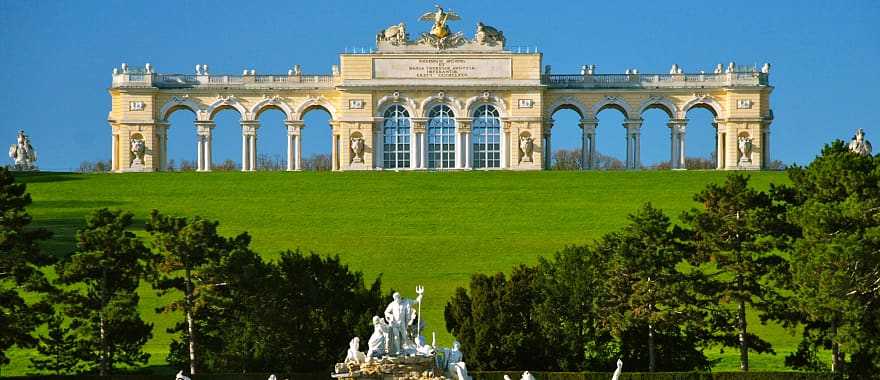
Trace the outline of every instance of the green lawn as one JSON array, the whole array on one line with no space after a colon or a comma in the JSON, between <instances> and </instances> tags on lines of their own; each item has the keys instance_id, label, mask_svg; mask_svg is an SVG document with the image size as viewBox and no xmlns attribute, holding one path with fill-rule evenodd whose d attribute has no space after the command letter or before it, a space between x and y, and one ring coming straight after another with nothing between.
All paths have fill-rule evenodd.
<instances>
[{"instance_id":1,"label":"green lawn","mask_svg":"<svg viewBox=\"0 0 880 380\"><path fill-rule=\"evenodd\" d=\"M139 230L150 209L156 208L168 214L197 215L221 221L221 232L232 235L247 230L253 237L253 247L265 257L273 260L281 250L300 248L340 257L353 268L364 272L368 281L382 273L385 289L392 287L413 298L416 284L425 285L425 314L428 332L436 330L441 344L449 344L452 338L445 331L442 309L456 287L466 285L471 273L506 271L518 263L535 263L538 256L550 254L566 245L586 243L625 224L627 214L649 200L677 220L680 212L696 206L691 197L709 182L721 182L727 173L710 171L649 171L641 172L388 172L302 173L267 172L104 174L68 174L46 173L20 176L35 200L29 210L38 225L55 231L54 239L45 246L58 254L72 251L75 229L82 227L85 214L99 207L121 208L135 212ZM161 302L151 290L142 286L142 312L147 320L155 323L154 336L145 349L152 354L151 365L163 364L170 337L165 331L180 315L157 315L153 311ZM773 343L778 355L752 356L753 370L783 369L783 356L796 347L799 338L777 326L763 326L753 317L752 328ZM30 351L12 351L13 362L2 370L3 376L28 372ZM765 190L771 182L787 181L782 172L752 172L752 185ZM736 352L729 349L722 353L715 349L709 356L723 358L716 370L733 370L739 366Z\"/></svg>"}]
</instances>

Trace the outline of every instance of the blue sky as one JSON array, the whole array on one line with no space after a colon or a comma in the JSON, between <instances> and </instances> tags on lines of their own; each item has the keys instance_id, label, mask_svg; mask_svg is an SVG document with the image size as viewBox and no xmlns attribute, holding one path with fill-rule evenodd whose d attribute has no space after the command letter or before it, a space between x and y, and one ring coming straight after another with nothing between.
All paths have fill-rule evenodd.
<instances>
[{"instance_id":1,"label":"blue sky","mask_svg":"<svg viewBox=\"0 0 880 380\"><path fill-rule=\"evenodd\" d=\"M0 1L0 115L0 142L13 144L16 130L23 128L32 136L42 169L75 169L82 160L109 159L110 131L106 121L110 100L107 90L113 68L124 62L136 67L150 61L159 72L192 73L195 63L209 63L212 73L240 73L245 66L261 73L284 73L294 64L301 64L305 73L327 73L345 48L370 48L379 29L404 20L414 36L427 27L416 19L434 3L426 1L283 1L273 2L179 1ZM597 64L599 73L622 72L629 67L645 72L667 72L673 62L690 72L713 69L715 63L734 61L743 64L772 63L771 84L777 87L771 98L776 119L772 127L773 158L788 162L808 163L826 141L851 138L855 128L866 128L868 138L880 143L880 129L875 98L880 82L880 1L679 2L599 1L564 2L544 1L444 1L464 18L450 26L471 35L477 20L504 30L509 45L537 46L556 73L575 73L581 64ZM646 163L669 159L669 139L664 116L659 110L645 115L641 156ZM235 113L226 111L218 115L214 160L240 160L240 131ZM178 112L173 115L169 149L172 158L193 160L196 148L192 114ZM598 151L624 158L625 148L622 116L608 110L599 115ZM688 115L687 155L706 156L712 151L713 138L708 112L695 111ZM286 148L281 114L268 112L262 117L259 152L281 156ZM313 111L306 116L304 155L329 151L328 115ZM561 111L555 117L553 148L572 148L578 146L577 116Z\"/></svg>"}]
</instances>

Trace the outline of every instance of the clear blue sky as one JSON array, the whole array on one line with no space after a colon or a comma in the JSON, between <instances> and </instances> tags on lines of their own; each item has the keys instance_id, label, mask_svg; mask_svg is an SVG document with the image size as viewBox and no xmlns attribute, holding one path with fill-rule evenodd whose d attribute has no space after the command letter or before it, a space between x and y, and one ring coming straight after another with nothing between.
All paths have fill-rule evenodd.
<instances>
[{"instance_id":1,"label":"clear blue sky","mask_svg":"<svg viewBox=\"0 0 880 380\"><path fill-rule=\"evenodd\" d=\"M40 156L38 163L44 169L73 169L82 161L110 158L110 130L106 121L110 99L107 92L113 68L124 62L136 67L150 61L159 72L192 73L195 63L209 63L212 73L240 73L245 66L261 73L283 73L299 62L306 73L327 73L346 47L371 47L378 29L404 20L414 36L426 27L416 18L434 5L427 1L285 1L273 2L179 1L0 1L0 143L13 144L16 130L24 128L32 137ZM711 70L716 63L734 61L743 64L772 63L771 84L777 87L771 98L776 119L772 127L773 158L789 162L807 163L825 143L835 138L849 139L857 127L865 128L870 139L880 146L880 119L875 115L880 78L880 1L750 1L746 2L602 1L562 2L544 0L495 2L449 1L442 4L461 13L463 20L450 25L471 35L478 20L503 30L510 45L537 46L556 73L575 73L581 64L597 64L599 73L620 72L632 67L644 72L666 72L674 62L688 71ZM642 157L648 163L668 159L669 139L664 116L658 111L646 115ZM225 111L218 115L214 160L240 159L240 133L235 112ZM196 147L191 113L178 112L173 115L170 143L171 158L193 160ZM622 158L625 150L621 115L608 110L600 115L598 150ZM707 156L713 147L709 113L691 112L687 140L688 156ZM304 154L329 151L328 115L313 111L306 116ZM266 113L259 141L259 152L281 155L285 147L280 113ZM553 147L576 147L579 140L575 114L562 112L556 114Z\"/></svg>"}]
</instances>

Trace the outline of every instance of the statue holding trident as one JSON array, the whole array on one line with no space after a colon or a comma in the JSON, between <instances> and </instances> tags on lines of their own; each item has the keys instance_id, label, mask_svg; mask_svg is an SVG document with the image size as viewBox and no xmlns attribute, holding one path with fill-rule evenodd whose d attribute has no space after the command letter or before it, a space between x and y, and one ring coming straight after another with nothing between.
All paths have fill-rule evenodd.
<instances>
[{"instance_id":1,"label":"statue holding trident","mask_svg":"<svg viewBox=\"0 0 880 380\"><path fill-rule=\"evenodd\" d=\"M405 299L396 291L393 295L393 301L386 308L384 313L388 326L388 340L389 354L399 355L406 349L412 348L414 344L410 338L408 332L408 328L416 321L417 315L420 324L420 313L417 314L413 309L413 305L417 303L420 309L424 291L423 286L419 286L415 289L418 295L415 300ZM415 334L419 335L419 328L417 325Z\"/></svg>"}]
</instances>

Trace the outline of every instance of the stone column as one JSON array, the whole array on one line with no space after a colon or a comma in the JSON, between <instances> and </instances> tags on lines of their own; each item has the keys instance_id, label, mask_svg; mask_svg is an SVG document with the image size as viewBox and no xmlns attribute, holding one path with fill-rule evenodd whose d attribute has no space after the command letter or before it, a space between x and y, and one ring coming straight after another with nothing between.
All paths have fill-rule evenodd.
<instances>
[{"instance_id":1,"label":"stone column","mask_svg":"<svg viewBox=\"0 0 880 380\"><path fill-rule=\"evenodd\" d=\"M636 169L640 167L640 154L639 150L640 146L640 130L642 123L642 119L636 120L626 120L623 125L626 130L627 152L627 156L626 169Z\"/></svg>"},{"instance_id":2,"label":"stone column","mask_svg":"<svg viewBox=\"0 0 880 380\"><path fill-rule=\"evenodd\" d=\"M260 124L256 121L242 121L241 123L243 139L243 148L242 171L254 171L256 168L256 144L257 130Z\"/></svg>"},{"instance_id":3,"label":"stone column","mask_svg":"<svg viewBox=\"0 0 880 380\"><path fill-rule=\"evenodd\" d=\"M376 118L373 124L374 131L373 150L374 155L373 162L373 168L380 169L384 168L384 118Z\"/></svg>"},{"instance_id":4,"label":"stone column","mask_svg":"<svg viewBox=\"0 0 880 380\"><path fill-rule=\"evenodd\" d=\"M427 147L426 130L426 126L427 120L423 118L411 118L410 121L411 125L410 144L410 168L413 169L426 168Z\"/></svg>"},{"instance_id":5,"label":"stone column","mask_svg":"<svg viewBox=\"0 0 880 380\"><path fill-rule=\"evenodd\" d=\"M299 139L301 135L301 129L304 125L302 121L286 121L285 124L287 128L287 161L286 170L289 171L300 170Z\"/></svg>"},{"instance_id":6,"label":"stone column","mask_svg":"<svg viewBox=\"0 0 880 380\"><path fill-rule=\"evenodd\" d=\"M461 162L460 168L465 169L472 169L472 160L473 156L471 120L469 119L456 119L456 130L459 134L459 139L461 143L459 148L457 143L456 152L460 152L460 156L456 157L456 162Z\"/></svg>"},{"instance_id":7,"label":"stone column","mask_svg":"<svg viewBox=\"0 0 880 380\"><path fill-rule=\"evenodd\" d=\"M212 132L215 126L215 124L211 121L196 121L196 127L199 138L199 150L198 165L197 167L199 171L212 171Z\"/></svg>"},{"instance_id":8,"label":"stone column","mask_svg":"<svg viewBox=\"0 0 880 380\"><path fill-rule=\"evenodd\" d=\"M671 169L686 169L685 161L684 136L688 119L671 119L667 125L670 129L671 147Z\"/></svg>"},{"instance_id":9,"label":"stone column","mask_svg":"<svg viewBox=\"0 0 880 380\"><path fill-rule=\"evenodd\" d=\"M111 142L112 146L111 153L111 165L112 171L116 171L120 169L119 166L119 136L116 132L111 135Z\"/></svg>"},{"instance_id":10,"label":"stone column","mask_svg":"<svg viewBox=\"0 0 880 380\"><path fill-rule=\"evenodd\" d=\"M582 170L595 169L596 128L598 125L598 121L594 119L582 119L579 124L582 129Z\"/></svg>"},{"instance_id":11,"label":"stone column","mask_svg":"<svg viewBox=\"0 0 880 380\"><path fill-rule=\"evenodd\" d=\"M501 121L502 125L500 133L500 169L507 169L509 165L508 165L510 153L510 131L512 127L512 123L509 121Z\"/></svg>"}]
</instances>

